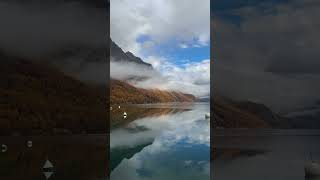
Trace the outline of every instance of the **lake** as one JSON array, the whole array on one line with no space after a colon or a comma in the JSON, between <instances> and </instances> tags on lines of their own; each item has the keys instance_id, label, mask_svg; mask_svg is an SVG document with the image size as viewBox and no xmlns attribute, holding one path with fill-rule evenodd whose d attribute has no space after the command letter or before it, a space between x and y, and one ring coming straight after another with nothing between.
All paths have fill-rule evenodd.
<instances>
[{"instance_id":1,"label":"lake","mask_svg":"<svg viewBox=\"0 0 320 180\"><path fill-rule=\"evenodd\" d=\"M139 180L143 179L150 180L174 180L178 179L191 180L210 180L210 119L205 119L205 114L210 111L210 106L206 103L196 103L194 104L164 104L142 105L135 105L123 107L114 107L111 111L110 156L111 180L121 180L125 179L130 180ZM127 118L123 117L123 112L127 112Z\"/></svg>"},{"instance_id":2,"label":"lake","mask_svg":"<svg viewBox=\"0 0 320 180\"><path fill-rule=\"evenodd\" d=\"M20 179L31 180L35 179L40 180L69 180L73 179L82 180L105 180L107 175L107 153L106 155L107 148L106 144L108 143L106 134L96 135L79 135L57 136L10 136L8 137L0 136L0 144L4 144L8 147L6 152L0 151L0 180L15 180ZM43 168L47 160L49 160L53 167L49 169L45 169ZM27 144L28 141L32 141L32 146Z\"/></svg>"},{"instance_id":3,"label":"lake","mask_svg":"<svg viewBox=\"0 0 320 180\"><path fill-rule=\"evenodd\" d=\"M169 104L135 105L116 107L111 110L110 151L110 160L111 180L133 180L137 179L154 180L167 180L184 179L209 180L211 168L211 179L232 180L236 179L243 180L253 179L270 180L305 180L304 173L304 165L311 155L314 160L320 160L320 130L286 129L217 129L211 130L213 150L211 165L210 161L210 120L205 118L205 114L209 112L209 104L201 103L197 104ZM72 179L95 180L105 180L107 172L107 160L108 136L104 134L88 135L52 136L20 136L0 137L0 144L8 144L8 151L0 154L0 179L45 179L43 166L48 158L55 167L49 180L67 180ZM26 143L29 139L34 143L30 149ZM127 117L122 117L125 110Z\"/></svg>"},{"instance_id":4,"label":"lake","mask_svg":"<svg viewBox=\"0 0 320 180\"><path fill-rule=\"evenodd\" d=\"M255 179L264 180L317 180L317 178L311 179L306 179L304 169L305 163L311 159L320 162L320 130L292 129L223 129L217 129L210 133L214 133L213 142L214 153L216 156L212 162L212 179L235 180L233 179L244 180L257 180Z\"/></svg>"}]
</instances>

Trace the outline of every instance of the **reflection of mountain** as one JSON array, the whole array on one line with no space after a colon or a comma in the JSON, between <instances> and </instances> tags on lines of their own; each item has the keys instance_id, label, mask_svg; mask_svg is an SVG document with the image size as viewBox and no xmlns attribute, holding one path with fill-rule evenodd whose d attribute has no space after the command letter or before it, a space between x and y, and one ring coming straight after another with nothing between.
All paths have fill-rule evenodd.
<instances>
[{"instance_id":1,"label":"reflection of mountain","mask_svg":"<svg viewBox=\"0 0 320 180\"><path fill-rule=\"evenodd\" d=\"M139 70L146 70L145 75L141 74L139 75L129 75L124 79L120 80L116 80L117 77L113 77L110 84L111 90L111 104L123 104L130 103L137 104L150 103L173 102L190 102L195 101L195 97L192 95L179 92L175 91L159 90L155 89L146 89L138 88L131 84L131 82L148 80L150 78L148 73L155 72L151 64L148 64L138 57L137 57L130 52L125 52L116 44L111 40L110 41L111 62L123 63L124 64L128 63L132 63L142 68Z\"/></svg>"},{"instance_id":2,"label":"reflection of mountain","mask_svg":"<svg viewBox=\"0 0 320 180\"><path fill-rule=\"evenodd\" d=\"M204 113L208 112L209 108L207 104L201 104L192 106L189 110L168 115L142 118L120 128L113 130L110 135L111 149L111 160L113 155L113 148L117 149L120 155L121 149L126 155L126 151L130 151L139 147L140 151L136 153L130 158L126 158L115 168L111 174L111 179L148 179L152 178L165 179L176 179L177 171L182 179L186 179L191 176L195 178L204 179L208 179L209 177L198 176L197 173L208 172L209 158L209 138L210 134L208 125L209 121L204 119ZM160 105L159 113L166 109L171 108L171 104L167 107ZM146 107L150 108L150 106L144 105L134 106L141 108ZM126 177L120 176L126 174ZM143 148L146 144L148 146ZM168 109L166 112L170 112Z\"/></svg>"},{"instance_id":3,"label":"reflection of mountain","mask_svg":"<svg viewBox=\"0 0 320 180\"><path fill-rule=\"evenodd\" d=\"M105 86L99 85L87 84L66 75L57 69L44 63L22 59L23 58L11 57L3 54L0 56L1 60L0 72L1 74L1 84L0 91L1 97L5 97L1 103L1 112L0 130L1 134L9 134L15 132L19 133L34 134L68 132L79 133L85 131L93 133L101 132L105 132L106 128L106 121L105 106L106 108Z\"/></svg>"},{"instance_id":4,"label":"reflection of mountain","mask_svg":"<svg viewBox=\"0 0 320 180\"><path fill-rule=\"evenodd\" d=\"M110 125L111 129L115 128L127 123L133 122L133 121L141 118L150 117L155 117L159 116L164 115L174 114L182 112L187 111L186 109L182 109L162 108L149 108L129 107L121 107L120 110L117 106L113 106L113 110L111 110L110 117ZM123 114L124 111L128 114L127 118L123 119Z\"/></svg>"},{"instance_id":5,"label":"reflection of mountain","mask_svg":"<svg viewBox=\"0 0 320 180\"><path fill-rule=\"evenodd\" d=\"M223 97L216 96L212 107L213 109L214 126L224 127L229 128L267 128L272 126L273 122L277 121L276 117L268 108L263 105L261 105L249 102L235 102Z\"/></svg>"},{"instance_id":6,"label":"reflection of mountain","mask_svg":"<svg viewBox=\"0 0 320 180\"><path fill-rule=\"evenodd\" d=\"M226 159L246 157L252 157L258 155L266 153L264 152L266 151L258 150L247 150L231 148L224 148L222 149L212 148L211 153L212 153L211 158L211 160L218 159Z\"/></svg>"},{"instance_id":7,"label":"reflection of mountain","mask_svg":"<svg viewBox=\"0 0 320 180\"><path fill-rule=\"evenodd\" d=\"M180 113L186 111L186 109L159 108L151 108L129 107L121 107L120 110L117 106L113 106L114 109L111 112L111 130L115 129L115 131L111 131L111 139L116 138L116 140L121 142L119 134L114 134L117 130L117 128L121 127L123 139L124 138L128 141L120 145L115 146L111 146L110 167L111 171L115 169L122 161L124 159L128 159L132 158L135 154L139 152L145 147L151 145L158 133L157 130L148 128L144 125L140 125L130 122L148 117L149 118L158 117L158 116L175 114ZM123 114L124 110L128 115L126 119L123 118ZM135 138L139 138L139 141L135 142ZM140 133L143 136L139 136ZM128 144L126 143L131 142Z\"/></svg>"},{"instance_id":8,"label":"reflection of mountain","mask_svg":"<svg viewBox=\"0 0 320 180\"><path fill-rule=\"evenodd\" d=\"M110 170L111 172L121 163L123 159L131 159L136 153L140 152L143 148L148 146L152 144L152 142L148 142L150 143L140 144L134 147L128 147L120 148L122 147L116 148L111 149L111 152L112 156L110 156Z\"/></svg>"}]
</instances>

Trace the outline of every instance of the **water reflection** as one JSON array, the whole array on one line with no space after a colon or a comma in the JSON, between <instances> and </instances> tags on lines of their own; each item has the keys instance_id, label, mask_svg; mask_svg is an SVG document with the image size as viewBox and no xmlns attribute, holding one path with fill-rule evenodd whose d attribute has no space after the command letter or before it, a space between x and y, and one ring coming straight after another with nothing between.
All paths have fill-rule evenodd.
<instances>
[{"instance_id":1,"label":"water reflection","mask_svg":"<svg viewBox=\"0 0 320 180\"><path fill-rule=\"evenodd\" d=\"M128 179L132 180L139 179L150 179L154 180L173 179L196 179L203 180L210 179L209 174L210 143L209 120L205 120L205 113L209 112L209 104L197 104L186 108L161 105L162 106L158 108L153 105L152 108L155 113L149 115L145 117L138 118L127 124L112 130L110 135L111 161L112 170L111 175L112 180ZM135 108L144 109L151 108L146 106L142 107L135 107ZM157 110L163 113L156 113ZM130 112L127 116L130 117Z\"/></svg>"},{"instance_id":2,"label":"water reflection","mask_svg":"<svg viewBox=\"0 0 320 180\"><path fill-rule=\"evenodd\" d=\"M307 130L292 130L288 133L289 130L277 130L277 135L270 135L266 134L254 136L232 136L233 142L227 137L215 137L214 146L215 148L212 153L213 155L212 166L212 178L215 179L231 180L236 179L243 180L252 179L275 180L279 179L284 180L315 180L318 178L305 178L305 173L304 169L305 165L309 160L309 154L312 153L312 159L317 161L320 160L320 138L319 133L315 131L311 133ZM265 129L260 131L265 132Z\"/></svg>"}]
</instances>

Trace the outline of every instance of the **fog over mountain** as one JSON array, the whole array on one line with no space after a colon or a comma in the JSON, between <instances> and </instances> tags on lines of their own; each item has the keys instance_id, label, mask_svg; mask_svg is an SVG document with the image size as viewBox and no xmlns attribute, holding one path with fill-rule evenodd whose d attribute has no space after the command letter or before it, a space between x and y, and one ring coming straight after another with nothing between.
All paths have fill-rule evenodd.
<instances>
[{"instance_id":1,"label":"fog over mountain","mask_svg":"<svg viewBox=\"0 0 320 180\"><path fill-rule=\"evenodd\" d=\"M221 1L214 1L212 4L212 16L211 29L213 36L212 54L214 58L213 73L214 91L218 94L223 95L238 100L247 100L264 104L276 111L284 114L311 106L319 100L320 84L320 52L319 54L320 41L319 37L320 27L318 21L320 14L320 3L315 0L291 0L287 1L274 1L268 2L252 1L252 3L244 1L226 4Z\"/></svg>"},{"instance_id":2,"label":"fog over mountain","mask_svg":"<svg viewBox=\"0 0 320 180\"><path fill-rule=\"evenodd\" d=\"M19 1L15 2L2 0L0 3L0 20L1 24L0 37L0 48L8 52L18 53L22 55L37 56L50 52L67 45L80 44L94 46L101 46L106 44L106 39L102 38L106 35L107 29L107 13L105 13L105 7L98 8L90 7L85 3L73 1L39 1L31 3L23 3Z\"/></svg>"},{"instance_id":3,"label":"fog over mountain","mask_svg":"<svg viewBox=\"0 0 320 180\"><path fill-rule=\"evenodd\" d=\"M6 0L0 0L0 20L1 24L0 33L0 51L10 56L19 57L33 61L52 64L67 74L86 82L105 84L108 78L108 42L107 40L109 28L107 8L108 4L104 1L72 0L51 0L45 1L35 0L31 1L19 0L10 1Z\"/></svg>"}]
</instances>

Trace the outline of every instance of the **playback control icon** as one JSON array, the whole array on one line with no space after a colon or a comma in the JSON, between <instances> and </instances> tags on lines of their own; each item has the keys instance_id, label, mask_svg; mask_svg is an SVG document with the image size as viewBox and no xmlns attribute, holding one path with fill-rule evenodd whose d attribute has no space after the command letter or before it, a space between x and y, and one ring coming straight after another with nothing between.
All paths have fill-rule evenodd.
<instances>
[{"instance_id":1,"label":"playback control icon","mask_svg":"<svg viewBox=\"0 0 320 180\"><path fill-rule=\"evenodd\" d=\"M55 170L55 169L52 163L47 159L43 167L43 173L47 180L51 177Z\"/></svg>"},{"instance_id":2,"label":"playback control icon","mask_svg":"<svg viewBox=\"0 0 320 180\"><path fill-rule=\"evenodd\" d=\"M4 144L2 144L1 147L1 152L4 153L8 151L8 146Z\"/></svg>"}]
</instances>

